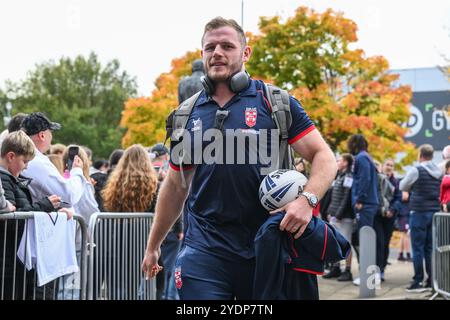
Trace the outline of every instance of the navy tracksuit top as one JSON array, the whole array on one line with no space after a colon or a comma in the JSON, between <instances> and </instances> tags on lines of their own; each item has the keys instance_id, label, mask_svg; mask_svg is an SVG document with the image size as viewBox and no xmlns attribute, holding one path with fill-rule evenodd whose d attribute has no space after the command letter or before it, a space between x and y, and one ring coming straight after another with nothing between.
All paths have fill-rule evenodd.
<instances>
[{"instance_id":1,"label":"navy tracksuit top","mask_svg":"<svg viewBox=\"0 0 450 320\"><path fill-rule=\"evenodd\" d=\"M272 300L292 300L319 299L316 275L323 274L325 262L333 263L346 258L351 249L350 243L331 225L318 218L313 217L301 237L295 240L291 233L279 230L279 225L284 216L284 212L269 217L259 230L255 238L256 265L253 292L253 299Z\"/></svg>"}]
</instances>

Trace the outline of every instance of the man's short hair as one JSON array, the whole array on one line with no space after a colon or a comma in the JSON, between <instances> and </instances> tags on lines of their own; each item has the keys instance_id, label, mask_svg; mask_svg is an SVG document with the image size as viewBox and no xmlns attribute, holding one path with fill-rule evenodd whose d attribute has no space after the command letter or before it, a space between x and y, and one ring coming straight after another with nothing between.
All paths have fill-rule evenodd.
<instances>
[{"instance_id":1,"label":"man's short hair","mask_svg":"<svg viewBox=\"0 0 450 320\"><path fill-rule=\"evenodd\" d=\"M18 113L12 117L8 124L8 128L7 128L9 133L14 132L20 130L22 122L28 115L29 114L22 113Z\"/></svg>"},{"instance_id":2,"label":"man's short hair","mask_svg":"<svg viewBox=\"0 0 450 320\"><path fill-rule=\"evenodd\" d=\"M419 157L427 160L431 160L433 157L434 149L432 145L428 144L424 144L419 147Z\"/></svg>"},{"instance_id":3,"label":"man's short hair","mask_svg":"<svg viewBox=\"0 0 450 320\"><path fill-rule=\"evenodd\" d=\"M203 41L206 33L210 31L218 29L224 27L230 27L237 31L242 47L245 47L247 43L245 34L242 28L235 20L231 19L226 19L222 17L216 17L208 22L205 26L204 32L202 38L202 48L203 46Z\"/></svg>"},{"instance_id":4,"label":"man's short hair","mask_svg":"<svg viewBox=\"0 0 450 320\"><path fill-rule=\"evenodd\" d=\"M24 156L29 159L34 158L35 154L35 146L33 142L25 132L20 130L8 134L2 143L1 150L1 157L4 158L8 152L14 152L18 156Z\"/></svg>"},{"instance_id":5,"label":"man's short hair","mask_svg":"<svg viewBox=\"0 0 450 320\"><path fill-rule=\"evenodd\" d=\"M92 166L96 169L98 170L103 166L108 166L108 161L104 159L102 159L94 161Z\"/></svg>"},{"instance_id":6,"label":"man's short hair","mask_svg":"<svg viewBox=\"0 0 450 320\"><path fill-rule=\"evenodd\" d=\"M445 159L450 159L450 145L447 145L447 146L443 148L442 153L442 158Z\"/></svg>"}]
</instances>

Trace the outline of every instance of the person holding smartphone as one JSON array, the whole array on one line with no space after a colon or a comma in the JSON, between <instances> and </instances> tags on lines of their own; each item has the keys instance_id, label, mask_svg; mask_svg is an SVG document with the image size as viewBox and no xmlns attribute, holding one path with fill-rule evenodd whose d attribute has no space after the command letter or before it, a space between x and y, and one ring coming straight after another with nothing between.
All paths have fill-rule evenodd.
<instances>
[{"instance_id":1,"label":"person holding smartphone","mask_svg":"<svg viewBox=\"0 0 450 320\"><path fill-rule=\"evenodd\" d=\"M71 171L73 167L75 157L81 158L83 164L82 171L84 178L82 190L82 194L78 202L72 204L74 207L76 212L83 216L88 223L90 216L94 213L99 212L98 204L95 199L95 193L93 184L91 183L91 179L89 175L89 160L87 154L83 148L75 145L69 145L64 151L62 156L63 160L66 170Z\"/></svg>"},{"instance_id":2,"label":"person holding smartphone","mask_svg":"<svg viewBox=\"0 0 450 320\"><path fill-rule=\"evenodd\" d=\"M64 166L69 174L67 179L70 179L70 173L73 167L75 157L81 158L83 165L82 170L84 178L85 178L82 185L82 193L78 201L72 204L76 213L80 214L85 220L88 223L92 214L99 212L99 208L95 199L95 192L89 174L90 161L86 152L82 147L75 145L69 145L63 152L62 157ZM80 274L79 272L73 275L67 275L63 277L64 284L62 287L60 281L60 289L58 293L58 299L63 299L78 300L80 295ZM78 262L80 261L81 255L81 230L77 227L76 236L76 250ZM61 206L70 205L66 202L62 201Z\"/></svg>"},{"instance_id":3,"label":"person holding smartphone","mask_svg":"<svg viewBox=\"0 0 450 320\"><path fill-rule=\"evenodd\" d=\"M33 200L38 200L54 193L70 204L70 207L73 211L73 205L79 201L83 193L83 184L87 181L83 174L83 162L79 156L75 155L73 161L72 169L70 171L70 178L66 179L62 177L58 170L45 154L50 148L53 136L52 131L61 129L60 123L51 122L42 112L35 112L28 115L23 121L21 125L22 128L34 143L36 155L34 159L28 163L28 168L24 170L23 176L32 179L29 187L31 191Z\"/></svg>"}]
</instances>

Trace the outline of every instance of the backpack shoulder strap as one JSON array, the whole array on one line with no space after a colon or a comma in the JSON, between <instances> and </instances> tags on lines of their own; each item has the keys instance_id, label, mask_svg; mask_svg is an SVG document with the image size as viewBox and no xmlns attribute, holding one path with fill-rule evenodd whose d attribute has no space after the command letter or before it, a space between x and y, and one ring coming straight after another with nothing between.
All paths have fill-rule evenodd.
<instances>
[{"instance_id":1,"label":"backpack shoulder strap","mask_svg":"<svg viewBox=\"0 0 450 320\"><path fill-rule=\"evenodd\" d=\"M200 91L195 94L181 103L178 108L171 112L166 120L166 136L164 144L166 143L170 136L171 141L181 141L182 137L191 113L197 100L199 97L202 91ZM188 158L188 154L184 148L180 157L180 168L182 184L183 187L187 187L183 167L184 160Z\"/></svg>"},{"instance_id":2,"label":"backpack shoulder strap","mask_svg":"<svg viewBox=\"0 0 450 320\"><path fill-rule=\"evenodd\" d=\"M178 108L171 112L166 120L166 133L165 144L167 141L169 137L174 141L179 141L182 135L182 130L186 127L189 117L196 102L201 93L201 90L195 94L181 103Z\"/></svg>"},{"instance_id":3,"label":"backpack shoulder strap","mask_svg":"<svg viewBox=\"0 0 450 320\"><path fill-rule=\"evenodd\" d=\"M280 131L280 138L279 161L279 167L285 169L293 169L293 154L288 144L288 131L292 123L292 117L290 109L290 97L287 91L273 85L264 83L266 93L272 112L272 117L277 127Z\"/></svg>"}]
</instances>

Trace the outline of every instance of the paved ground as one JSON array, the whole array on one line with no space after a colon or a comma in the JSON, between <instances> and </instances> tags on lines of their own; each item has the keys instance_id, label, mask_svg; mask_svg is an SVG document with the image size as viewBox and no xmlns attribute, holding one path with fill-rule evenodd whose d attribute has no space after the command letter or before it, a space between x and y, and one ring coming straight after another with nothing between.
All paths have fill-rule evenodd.
<instances>
[{"instance_id":1,"label":"paved ground","mask_svg":"<svg viewBox=\"0 0 450 320\"><path fill-rule=\"evenodd\" d=\"M401 262L397 261L398 249L391 244L390 256L389 261L392 265L388 265L385 271L385 281L381 283L381 288L376 290L376 297L371 299L392 300L426 300L431 296L431 292L417 293L408 293L404 290L409 284L413 275L413 266L411 262ZM359 299L359 287L355 286L352 282L339 282L334 279L324 279L319 276L319 291L321 300L350 300ZM355 279L358 275L358 266L354 258L352 266L352 272Z\"/></svg>"}]
</instances>

